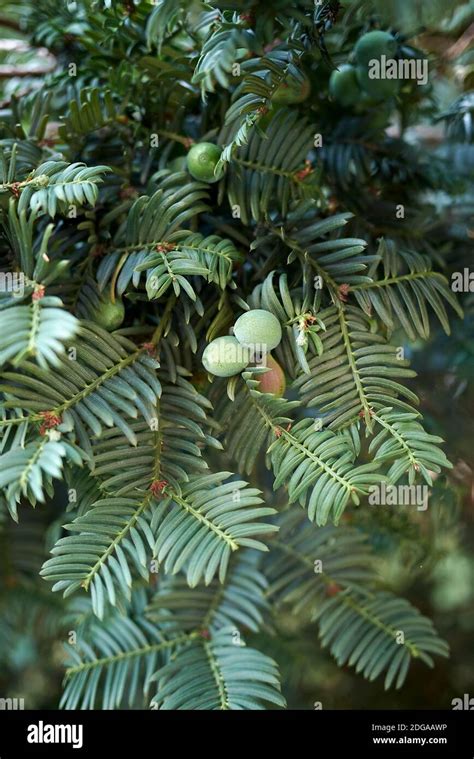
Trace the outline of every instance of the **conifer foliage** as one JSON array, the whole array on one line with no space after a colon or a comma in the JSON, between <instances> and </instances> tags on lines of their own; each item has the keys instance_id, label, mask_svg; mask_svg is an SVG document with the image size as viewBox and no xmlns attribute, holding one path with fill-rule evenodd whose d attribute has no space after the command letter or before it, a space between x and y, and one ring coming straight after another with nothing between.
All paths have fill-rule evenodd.
<instances>
[{"instance_id":1,"label":"conifer foliage","mask_svg":"<svg viewBox=\"0 0 474 759\"><path fill-rule=\"evenodd\" d=\"M449 650L430 620L381 577L365 514L371 514L368 498L372 486L432 484L447 477L451 464L442 440L422 419L405 342L428 339L435 323L448 334L463 312L448 282L439 234L430 228L429 191L451 191L442 155L430 158L393 131L393 123L415 124L422 108L436 117L429 90L407 81L393 95L373 96L353 74L339 101L329 80L338 66L355 64L353 49L366 32L382 30L396 58L424 57L413 39L419 28L398 29L396 19L367 12L367 3L299 0L293 3L205 3L198 0L78 0L62 3L40 0L26 4L22 29L33 61L37 47L46 48L53 64L49 73L22 78L9 94L0 122L0 212L3 284L0 300L0 531L21 530L30 507L45 511L54 497L54 513L47 533L39 537L48 550L29 571L25 588L50 611L60 636L76 631L66 650L63 708L262 709L285 707L285 685L268 641L288 611L338 663L394 689L402 687L414 659L432 668ZM239 350L237 319L252 310L271 314L279 324L271 354L286 378L280 393L261 392L266 352L250 351L236 371L206 372L202 352L217 338ZM453 123L465 101L445 117Z\"/></svg>"}]
</instances>

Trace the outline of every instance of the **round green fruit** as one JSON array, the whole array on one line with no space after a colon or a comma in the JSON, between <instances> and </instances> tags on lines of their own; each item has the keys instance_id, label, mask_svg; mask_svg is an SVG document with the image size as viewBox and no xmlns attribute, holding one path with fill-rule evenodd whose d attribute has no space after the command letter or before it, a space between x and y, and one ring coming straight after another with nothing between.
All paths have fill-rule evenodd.
<instances>
[{"instance_id":1,"label":"round green fruit","mask_svg":"<svg viewBox=\"0 0 474 759\"><path fill-rule=\"evenodd\" d=\"M197 180L209 183L217 182L221 177L221 175L216 175L215 170L222 153L222 148L212 143L203 142L193 145L190 149L187 156L187 167L192 177Z\"/></svg>"},{"instance_id":2,"label":"round green fruit","mask_svg":"<svg viewBox=\"0 0 474 759\"><path fill-rule=\"evenodd\" d=\"M119 297L113 302L109 299L101 299L100 303L94 310L92 317L97 324L108 331L112 331L120 327L125 317L125 308L123 302Z\"/></svg>"},{"instance_id":3,"label":"round green fruit","mask_svg":"<svg viewBox=\"0 0 474 759\"><path fill-rule=\"evenodd\" d=\"M234 335L241 344L251 348L254 353L257 352L266 353L277 347L281 340L282 336L282 331L280 323L275 315L267 310L259 309L255 309L244 313L237 320L234 326Z\"/></svg>"},{"instance_id":4,"label":"round green fruit","mask_svg":"<svg viewBox=\"0 0 474 759\"><path fill-rule=\"evenodd\" d=\"M356 69L351 65L347 64L340 67L339 70L334 70L331 75L329 83L329 93L337 102L344 106L348 106L356 104L360 100L361 92L357 78Z\"/></svg>"},{"instance_id":5,"label":"round green fruit","mask_svg":"<svg viewBox=\"0 0 474 759\"><path fill-rule=\"evenodd\" d=\"M311 87L310 81L306 75L303 75L303 79L297 79L294 77L290 77L284 82L278 86L272 96L272 102L276 104L289 105L300 103L306 100L310 93Z\"/></svg>"},{"instance_id":6,"label":"round green fruit","mask_svg":"<svg viewBox=\"0 0 474 759\"><path fill-rule=\"evenodd\" d=\"M367 68L371 60L376 59L380 59L383 54L388 58L393 58L397 50L397 42L393 36L387 32L379 30L374 30L363 35L355 45L354 52L356 62L359 67Z\"/></svg>"},{"instance_id":7,"label":"round green fruit","mask_svg":"<svg viewBox=\"0 0 474 759\"><path fill-rule=\"evenodd\" d=\"M396 79L378 79L370 78L367 70L363 68L357 67L356 71L358 83L363 91L372 99L377 100L384 100L396 96L400 88L400 80Z\"/></svg>"},{"instance_id":8,"label":"round green fruit","mask_svg":"<svg viewBox=\"0 0 474 759\"><path fill-rule=\"evenodd\" d=\"M271 355L267 355L266 361L267 371L259 376L258 377L260 383L259 388L260 392L265 393L271 393L279 398L283 396L286 388L286 380L283 370L277 361L271 356Z\"/></svg>"},{"instance_id":9,"label":"round green fruit","mask_svg":"<svg viewBox=\"0 0 474 759\"><path fill-rule=\"evenodd\" d=\"M250 354L249 350L240 344L234 336L224 336L215 339L205 348L202 358L202 362L206 370L213 375L220 377L228 377L236 375L245 369L250 361Z\"/></svg>"}]
</instances>

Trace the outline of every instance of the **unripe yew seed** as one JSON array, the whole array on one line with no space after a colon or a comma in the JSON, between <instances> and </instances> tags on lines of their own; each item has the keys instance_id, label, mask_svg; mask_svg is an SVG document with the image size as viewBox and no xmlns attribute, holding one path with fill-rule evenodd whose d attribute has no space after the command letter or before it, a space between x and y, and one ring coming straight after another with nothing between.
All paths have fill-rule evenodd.
<instances>
[{"instance_id":1,"label":"unripe yew seed","mask_svg":"<svg viewBox=\"0 0 474 759\"><path fill-rule=\"evenodd\" d=\"M355 59L358 66L367 69L371 60L376 59L380 60L383 54L388 58L393 58L397 50L397 42L393 36L387 32L379 30L374 30L363 35L357 42L354 48Z\"/></svg>"},{"instance_id":2,"label":"unripe yew seed","mask_svg":"<svg viewBox=\"0 0 474 759\"><path fill-rule=\"evenodd\" d=\"M236 375L245 369L250 361L250 352L247 348L240 344L236 338L232 336L225 336L214 339L205 349L202 358L202 362L206 370L213 375L220 377L228 377Z\"/></svg>"},{"instance_id":3,"label":"unripe yew seed","mask_svg":"<svg viewBox=\"0 0 474 759\"><path fill-rule=\"evenodd\" d=\"M266 352L270 351L279 345L282 337L282 331L280 323L275 315L268 311L261 309L256 309L243 313L237 320L234 326L234 335L240 343L252 349L253 351Z\"/></svg>"},{"instance_id":4,"label":"unripe yew seed","mask_svg":"<svg viewBox=\"0 0 474 759\"><path fill-rule=\"evenodd\" d=\"M286 389L286 381L284 372L279 363L269 354L266 358L266 364L268 371L258 375L258 379L260 384L258 389L263 393L272 393L278 398L282 397Z\"/></svg>"},{"instance_id":5,"label":"unripe yew seed","mask_svg":"<svg viewBox=\"0 0 474 759\"><path fill-rule=\"evenodd\" d=\"M339 70L334 70L331 75L329 83L329 91L331 96L339 103L344 106L353 105L359 101L361 97L361 92L357 78L355 67L347 64L340 67Z\"/></svg>"},{"instance_id":6,"label":"unripe yew seed","mask_svg":"<svg viewBox=\"0 0 474 759\"><path fill-rule=\"evenodd\" d=\"M98 324L100 326L108 331L112 331L121 326L125 316L125 310L123 302L121 298L116 298L115 303L107 299L102 299L99 304L94 310L91 316Z\"/></svg>"},{"instance_id":7,"label":"unripe yew seed","mask_svg":"<svg viewBox=\"0 0 474 759\"><path fill-rule=\"evenodd\" d=\"M398 92L400 87L400 81L396 79L376 79L369 76L368 71L364 68L357 67L356 72L358 82L360 86L370 98L382 100L395 96Z\"/></svg>"},{"instance_id":8,"label":"unripe yew seed","mask_svg":"<svg viewBox=\"0 0 474 759\"><path fill-rule=\"evenodd\" d=\"M215 169L222 153L222 148L212 143L203 142L193 145L190 149L187 156L187 166L190 173L196 180L212 183L216 182L221 178L222 174L215 175Z\"/></svg>"}]
</instances>

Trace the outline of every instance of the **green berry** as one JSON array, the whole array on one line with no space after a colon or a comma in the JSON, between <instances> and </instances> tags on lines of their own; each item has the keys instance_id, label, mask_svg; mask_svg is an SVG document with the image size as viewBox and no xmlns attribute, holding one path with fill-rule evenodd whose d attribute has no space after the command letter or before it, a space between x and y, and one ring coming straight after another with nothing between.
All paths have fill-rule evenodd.
<instances>
[{"instance_id":1,"label":"green berry","mask_svg":"<svg viewBox=\"0 0 474 759\"><path fill-rule=\"evenodd\" d=\"M302 79L297 79L294 77L290 77L284 82L278 86L272 96L272 102L276 104L289 105L303 102L307 99L310 93L311 87L310 81L305 74Z\"/></svg>"},{"instance_id":2,"label":"green berry","mask_svg":"<svg viewBox=\"0 0 474 759\"><path fill-rule=\"evenodd\" d=\"M268 311L261 309L256 309L243 313L237 320L234 326L234 335L241 344L250 348L254 351L267 352L278 346L282 337L282 331L280 323L275 315Z\"/></svg>"},{"instance_id":3,"label":"green berry","mask_svg":"<svg viewBox=\"0 0 474 759\"><path fill-rule=\"evenodd\" d=\"M222 148L212 143L203 142L193 145L190 149L187 156L187 167L192 177L197 180L209 183L217 182L221 177L221 175L216 175L215 170L222 153Z\"/></svg>"},{"instance_id":4,"label":"green berry","mask_svg":"<svg viewBox=\"0 0 474 759\"><path fill-rule=\"evenodd\" d=\"M116 298L113 303L108 297L102 297L100 302L93 311L92 318L97 324L108 331L112 331L120 327L125 317L125 308L121 298Z\"/></svg>"},{"instance_id":5,"label":"green berry","mask_svg":"<svg viewBox=\"0 0 474 759\"><path fill-rule=\"evenodd\" d=\"M238 374L246 368L250 361L250 354L249 350L240 344L234 336L224 336L214 339L205 349L202 358L202 362L206 370L213 375L220 377L229 377Z\"/></svg>"},{"instance_id":6,"label":"green berry","mask_svg":"<svg viewBox=\"0 0 474 759\"><path fill-rule=\"evenodd\" d=\"M361 94L359 84L357 79L356 70L353 66L347 64L340 67L339 70L334 70L331 75L329 83L329 93L337 102L344 106L348 106L356 104L360 100Z\"/></svg>"},{"instance_id":7,"label":"green berry","mask_svg":"<svg viewBox=\"0 0 474 759\"><path fill-rule=\"evenodd\" d=\"M260 393L271 393L279 398L283 396L286 388L286 381L284 372L279 363L269 354L266 358L267 371L258 376Z\"/></svg>"},{"instance_id":8,"label":"green berry","mask_svg":"<svg viewBox=\"0 0 474 759\"><path fill-rule=\"evenodd\" d=\"M355 45L354 52L356 62L359 67L367 68L371 59L380 59L383 54L388 58L393 58L397 50L397 42L393 36L387 32L376 30L367 33L362 36Z\"/></svg>"},{"instance_id":9,"label":"green berry","mask_svg":"<svg viewBox=\"0 0 474 759\"><path fill-rule=\"evenodd\" d=\"M382 79L370 78L367 70L358 66L356 70L358 82L361 88L371 99L378 100L383 100L396 96L400 88L400 81L397 79Z\"/></svg>"}]
</instances>

